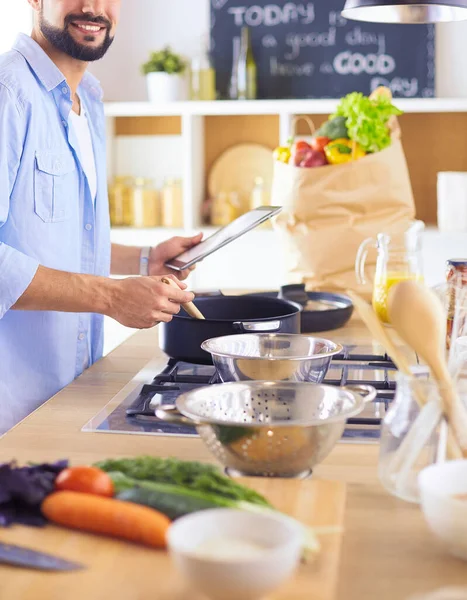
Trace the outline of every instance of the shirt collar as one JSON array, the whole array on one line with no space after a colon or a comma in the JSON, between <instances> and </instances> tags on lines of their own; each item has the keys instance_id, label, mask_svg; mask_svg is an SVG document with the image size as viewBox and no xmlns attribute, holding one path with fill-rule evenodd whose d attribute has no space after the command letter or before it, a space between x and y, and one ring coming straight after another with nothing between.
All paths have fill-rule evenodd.
<instances>
[{"instance_id":1,"label":"shirt collar","mask_svg":"<svg viewBox=\"0 0 467 600\"><path fill-rule=\"evenodd\" d=\"M80 86L88 92L99 100L102 100L103 95L103 91L101 87L98 79L88 71L86 71L81 82Z\"/></svg>"},{"instance_id":2,"label":"shirt collar","mask_svg":"<svg viewBox=\"0 0 467 600\"><path fill-rule=\"evenodd\" d=\"M17 38L12 48L20 53L26 60L36 75L48 92L50 92L65 81L65 77L55 64L40 46L39 44L26 34L20 33ZM86 71L80 84L84 89L97 98L101 99L103 94L98 80L90 73Z\"/></svg>"}]
</instances>

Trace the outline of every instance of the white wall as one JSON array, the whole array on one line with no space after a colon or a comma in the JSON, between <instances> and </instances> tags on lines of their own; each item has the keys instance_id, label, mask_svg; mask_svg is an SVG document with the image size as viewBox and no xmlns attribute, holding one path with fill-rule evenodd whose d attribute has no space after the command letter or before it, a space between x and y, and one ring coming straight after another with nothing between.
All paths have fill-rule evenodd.
<instances>
[{"instance_id":1,"label":"white wall","mask_svg":"<svg viewBox=\"0 0 467 600\"><path fill-rule=\"evenodd\" d=\"M94 64L91 68L104 86L107 101L121 101L146 100L146 91L144 78L140 73L140 66L146 59L150 51L169 43L178 51L189 56L195 55L200 42L200 37L207 33L209 28L209 0L123 0L120 26L113 46L104 60ZM437 30L437 53L436 57L437 77L437 95L443 97L467 97L467 22L438 25ZM3 16L0 20L0 53L9 49L19 31L30 33L32 17L27 0L0 0L0 4Z\"/></svg>"},{"instance_id":2,"label":"white wall","mask_svg":"<svg viewBox=\"0 0 467 600\"><path fill-rule=\"evenodd\" d=\"M0 0L1 13L0 24L0 54L10 49L16 37L19 32L30 33L32 26L32 11L27 0Z\"/></svg>"},{"instance_id":3,"label":"white wall","mask_svg":"<svg viewBox=\"0 0 467 600\"><path fill-rule=\"evenodd\" d=\"M209 32L209 0L122 0L122 10L119 28L113 44L106 57L101 61L90 68L100 81L104 89L106 101L134 101L147 99L145 81L140 70L141 64L146 61L150 52L169 44L177 51L187 56L194 56L201 43L201 37Z\"/></svg>"},{"instance_id":4,"label":"white wall","mask_svg":"<svg viewBox=\"0 0 467 600\"><path fill-rule=\"evenodd\" d=\"M92 70L100 80L104 88L107 101L147 100L144 77L140 73L140 66L146 59L150 51L169 43L175 50L192 57L199 46L200 37L209 31L209 0L123 0L120 26L113 46L104 60L92 66ZM437 95L443 97L467 97L467 22L442 24L437 27ZM0 0L5 1L19 2L27 0Z\"/></svg>"}]
</instances>

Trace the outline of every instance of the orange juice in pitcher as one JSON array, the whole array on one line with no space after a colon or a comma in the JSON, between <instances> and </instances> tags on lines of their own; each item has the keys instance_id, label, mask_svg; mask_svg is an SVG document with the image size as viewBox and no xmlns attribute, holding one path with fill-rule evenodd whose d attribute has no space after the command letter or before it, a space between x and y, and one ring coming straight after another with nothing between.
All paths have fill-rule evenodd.
<instances>
[{"instance_id":1,"label":"orange juice in pitcher","mask_svg":"<svg viewBox=\"0 0 467 600\"><path fill-rule=\"evenodd\" d=\"M424 223L420 221L414 221L405 232L397 234L381 233L377 235L376 241L372 238L365 240L361 245L358 251L356 261L356 271L357 279L360 284L366 284L365 265L370 245L377 249L376 269L374 279L372 304L375 312L383 323L389 324L388 311L388 301L389 291L393 285L402 281L410 280L423 281L423 273L421 253L421 233L424 229Z\"/></svg>"}]
</instances>

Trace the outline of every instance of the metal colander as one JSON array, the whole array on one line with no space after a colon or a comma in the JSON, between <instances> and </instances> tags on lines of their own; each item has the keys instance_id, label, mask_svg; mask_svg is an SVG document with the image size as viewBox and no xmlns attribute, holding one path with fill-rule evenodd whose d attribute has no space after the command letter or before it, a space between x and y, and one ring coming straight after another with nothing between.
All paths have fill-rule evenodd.
<instances>
[{"instance_id":1,"label":"metal colander","mask_svg":"<svg viewBox=\"0 0 467 600\"><path fill-rule=\"evenodd\" d=\"M157 409L156 416L167 421L195 425L198 433L214 456L228 469L243 475L257 476L296 477L307 473L327 456L342 435L348 418L358 415L363 409L365 402L372 400L376 395L375 389L368 386L337 387L298 382L252 381L248 382L212 385L194 390L182 395L177 399L176 406Z\"/></svg>"}]
</instances>

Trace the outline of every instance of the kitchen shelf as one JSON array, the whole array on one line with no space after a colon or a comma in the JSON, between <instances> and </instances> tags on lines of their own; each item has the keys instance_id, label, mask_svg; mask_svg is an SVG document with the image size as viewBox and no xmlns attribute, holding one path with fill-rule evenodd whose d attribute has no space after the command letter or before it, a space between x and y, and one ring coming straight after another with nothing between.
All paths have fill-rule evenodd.
<instances>
[{"instance_id":1,"label":"kitchen shelf","mask_svg":"<svg viewBox=\"0 0 467 600\"><path fill-rule=\"evenodd\" d=\"M303 114L324 115L332 113L338 104L338 100L328 100L272 100L238 101L177 102L171 103L127 102L105 103L105 113L107 117L179 116L207 116L252 115ZM394 103L406 113L446 113L467 112L467 98L397 99Z\"/></svg>"}]
</instances>

